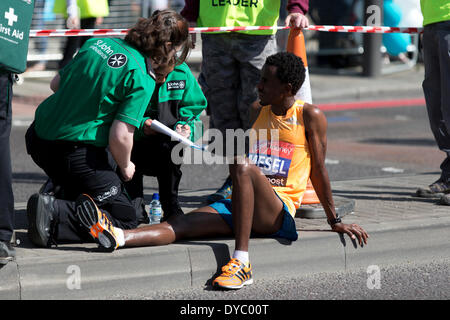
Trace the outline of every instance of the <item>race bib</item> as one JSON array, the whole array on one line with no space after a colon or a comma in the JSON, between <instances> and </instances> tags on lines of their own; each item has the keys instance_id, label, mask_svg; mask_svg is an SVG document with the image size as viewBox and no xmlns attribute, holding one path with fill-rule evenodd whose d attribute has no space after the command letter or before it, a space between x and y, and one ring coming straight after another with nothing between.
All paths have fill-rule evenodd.
<instances>
[{"instance_id":1,"label":"race bib","mask_svg":"<svg viewBox=\"0 0 450 320\"><path fill-rule=\"evenodd\" d=\"M257 141L250 150L249 158L255 165L259 167L270 183L274 187L284 187L286 186L289 173L289 170L294 152L295 146L291 143L276 141Z\"/></svg>"}]
</instances>

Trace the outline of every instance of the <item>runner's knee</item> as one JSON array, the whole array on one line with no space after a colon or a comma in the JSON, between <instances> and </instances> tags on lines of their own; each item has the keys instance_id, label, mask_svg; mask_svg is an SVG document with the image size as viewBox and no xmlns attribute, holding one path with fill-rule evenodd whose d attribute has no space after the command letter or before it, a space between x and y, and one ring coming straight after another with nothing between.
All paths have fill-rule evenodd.
<instances>
[{"instance_id":1,"label":"runner's knee","mask_svg":"<svg viewBox=\"0 0 450 320\"><path fill-rule=\"evenodd\" d=\"M256 172L257 171L254 170L258 168L248 159L237 159L242 161L234 161L234 163L229 166L231 177L236 178L243 176L252 174Z\"/></svg>"}]
</instances>

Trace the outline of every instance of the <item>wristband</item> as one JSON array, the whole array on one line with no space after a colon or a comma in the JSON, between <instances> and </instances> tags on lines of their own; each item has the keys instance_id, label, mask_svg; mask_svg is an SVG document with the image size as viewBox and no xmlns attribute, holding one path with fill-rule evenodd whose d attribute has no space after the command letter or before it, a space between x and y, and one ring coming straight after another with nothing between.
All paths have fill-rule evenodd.
<instances>
[{"instance_id":1,"label":"wristband","mask_svg":"<svg viewBox=\"0 0 450 320\"><path fill-rule=\"evenodd\" d=\"M336 215L336 218L335 218L331 220L327 220L328 224L331 226L336 225L334 224L340 223L342 222L341 217L340 219L339 215Z\"/></svg>"}]
</instances>

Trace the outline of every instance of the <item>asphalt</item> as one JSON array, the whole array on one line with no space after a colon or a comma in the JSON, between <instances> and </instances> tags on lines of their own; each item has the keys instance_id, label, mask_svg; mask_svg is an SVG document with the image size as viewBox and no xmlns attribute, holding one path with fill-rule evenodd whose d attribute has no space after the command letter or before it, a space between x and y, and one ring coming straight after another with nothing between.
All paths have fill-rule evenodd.
<instances>
[{"instance_id":1,"label":"asphalt","mask_svg":"<svg viewBox=\"0 0 450 320\"><path fill-rule=\"evenodd\" d=\"M331 182L334 196L339 203L352 203L342 220L346 223L358 223L370 234L369 243L361 248L348 237L331 232L325 218L319 214L315 219L295 218L300 238L294 242L287 242L280 239L266 239L252 238L250 242L250 255L253 266L255 280L275 277L280 274L285 276L342 270L366 269L372 265L382 266L393 263L450 257L450 207L437 204L438 199L424 199L413 196L417 187L425 186L438 179L438 172L409 175L395 175L379 178ZM63 245L49 249L36 248L29 241L26 234L27 225L25 203L16 203L16 258L0 269L0 299L101 299L113 297L116 293L137 295L153 290L158 290L208 286L212 278L229 259L234 247L234 240L221 238L180 242L166 246L119 249L112 253L100 252L94 243ZM320 74L311 73L311 84L314 103L322 103L371 100L379 98L423 97L421 86L424 71L420 65L409 70L376 78L366 78L356 75ZM30 122L36 105L49 94L48 79L25 79L24 84L15 86L14 109L14 122ZM187 212L204 201L205 197L214 190L182 191L183 207Z\"/></svg>"}]
</instances>

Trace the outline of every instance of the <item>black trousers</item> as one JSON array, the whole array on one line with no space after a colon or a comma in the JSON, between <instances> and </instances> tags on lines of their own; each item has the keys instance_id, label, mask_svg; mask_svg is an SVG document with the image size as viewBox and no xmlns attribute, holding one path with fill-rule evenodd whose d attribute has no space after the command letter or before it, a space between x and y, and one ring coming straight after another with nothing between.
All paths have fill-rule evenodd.
<instances>
[{"instance_id":1,"label":"black trousers","mask_svg":"<svg viewBox=\"0 0 450 320\"><path fill-rule=\"evenodd\" d=\"M14 198L12 188L12 173L10 149L10 138L12 115L12 84L13 82L11 73L2 73L0 72L0 241L10 241L14 230Z\"/></svg>"},{"instance_id":2,"label":"black trousers","mask_svg":"<svg viewBox=\"0 0 450 320\"><path fill-rule=\"evenodd\" d=\"M425 78L423 82L423 87L429 119L431 131L432 131L439 149L446 153L446 157L440 166L441 172L440 180L450 184L450 71L450 59L449 55L450 47L450 21L444 21L425 26L423 36L423 52L425 71Z\"/></svg>"},{"instance_id":3,"label":"black trousers","mask_svg":"<svg viewBox=\"0 0 450 320\"><path fill-rule=\"evenodd\" d=\"M156 176L159 187L160 200L164 214L164 221L173 214L184 214L179 204L178 193L179 186L182 176L181 165L174 163L171 158L172 149L177 143L162 135L155 135L141 140L135 141L133 147L131 161L136 165L136 171L132 180L124 184L125 188L132 199L143 198L144 194L143 187L143 176Z\"/></svg>"},{"instance_id":4,"label":"black trousers","mask_svg":"<svg viewBox=\"0 0 450 320\"><path fill-rule=\"evenodd\" d=\"M33 124L28 130L26 136L27 150L37 165L42 168L52 181L64 189L64 200L58 198L56 202L57 215L53 224L52 233L53 238L57 243L66 242L83 242L91 240L86 230L80 224L75 213L75 200L80 194L85 193L91 196L102 211L106 213L113 225L123 229L130 229L138 227L136 211L129 197L124 190L124 185L116 171L116 165L108 149L64 141L48 141L37 137Z\"/></svg>"}]
</instances>

